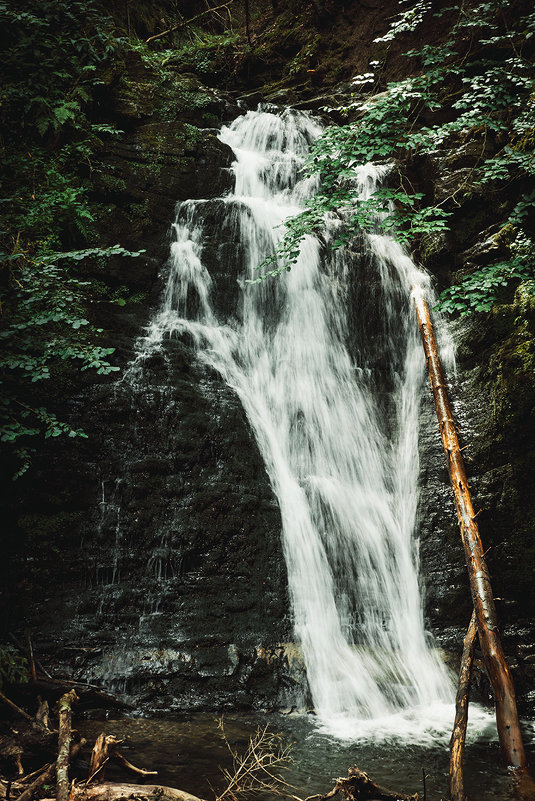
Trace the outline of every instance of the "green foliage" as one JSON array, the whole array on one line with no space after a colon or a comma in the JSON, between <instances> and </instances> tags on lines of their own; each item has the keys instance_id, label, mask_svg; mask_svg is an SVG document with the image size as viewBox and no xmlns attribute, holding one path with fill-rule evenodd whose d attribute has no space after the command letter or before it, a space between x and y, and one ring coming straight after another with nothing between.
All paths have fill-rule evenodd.
<instances>
[{"instance_id":1,"label":"green foliage","mask_svg":"<svg viewBox=\"0 0 535 801\"><path fill-rule=\"evenodd\" d=\"M95 248L66 252L46 252L29 257L26 253L0 254L0 261L9 272L9 279L2 298L7 318L0 334L0 381L6 391L0 402L0 442L16 444L21 467L16 471L15 477L19 477L30 465L30 452L26 446L31 438L42 435L46 438L66 435L70 437L85 436L84 432L61 421L48 409L34 404L35 391L29 391L28 387L51 377L58 362L75 361L81 370L95 369L98 374L105 375L120 369L107 361L115 349L97 344L102 330L92 325L85 315L89 282L81 279L71 265L91 257L103 258L116 255L136 257L140 252L130 252L118 246L105 249Z\"/></svg>"},{"instance_id":2,"label":"green foliage","mask_svg":"<svg viewBox=\"0 0 535 801\"><path fill-rule=\"evenodd\" d=\"M86 437L83 431L60 419L49 406L51 392L40 388L44 381L58 377L63 363L104 375L120 369L107 360L114 349L101 343L101 331L87 317L94 292L90 281L84 279L79 268L88 258L97 264L109 256L138 256L118 246L72 248L93 239L94 211L89 200L89 181L81 177L80 164L90 171L92 152L103 136L116 135L115 127L90 120L91 101L113 57L117 57L124 43L113 36L111 20L90 0L26 0L23 11L15 0L5 0L0 3L0 20L5 30L1 98L4 123L0 141L4 169L1 177L3 222L0 238L0 381L3 389L0 404L0 441L6 444L15 460L14 479L29 468L36 438Z\"/></svg>"},{"instance_id":3,"label":"green foliage","mask_svg":"<svg viewBox=\"0 0 535 801\"><path fill-rule=\"evenodd\" d=\"M319 174L319 190L303 212L286 224L286 232L274 255L260 267L276 264L257 280L288 270L298 257L300 240L307 234L322 234L326 218L336 216L340 222L339 234L329 243L335 247L345 244L356 230L389 232L403 243L418 244L420 236L445 231L454 212L448 198L433 206L427 197L405 185L402 168L397 183L392 166L387 186L377 190L367 201L361 201L355 191L354 168L370 161L401 166L416 155L431 154L449 140L482 138L481 158L471 174L472 187L488 186L497 197L506 190L509 198L513 183L517 188L515 208L507 220L509 257L479 269L443 295L441 308L449 312L463 313L488 310L508 283L533 277L532 239L535 193L528 187L535 173L535 86L533 64L523 54L525 41L535 35L535 12L506 23L507 3L497 0L472 7L468 4L447 6L433 16L446 20L441 44L426 44L420 49L409 50L405 55L417 61L418 75L387 85L386 90L363 100L362 91L380 89L374 73L380 62L370 62L369 71L354 77L355 96L343 107L335 110L353 121L346 124L329 126L314 145L307 166L309 174ZM416 30L425 19L433 20L432 4L426 0L400 0L401 11L386 35L375 41L384 43ZM485 156L485 138L495 136L507 143L493 155Z\"/></svg>"},{"instance_id":4,"label":"green foliage","mask_svg":"<svg viewBox=\"0 0 535 801\"><path fill-rule=\"evenodd\" d=\"M402 10L394 21L389 30L385 35L374 40L377 43L391 41L403 33L413 32L420 24L431 9L431 4L430 0L418 0L418 2L412 4L408 9ZM400 5L407 6L407 0L400 0Z\"/></svg>"},{"instance_id":5,"label":"green foliage","mask_svg":"<svg viewBox=\"0 0 535 801\"><path fill-rule=\"evenodd\" d=\"M15 0L4 0L0 5L0 20L5 30L3 67L5 75L2 91L2 101L4 112L12 122L16 119L23 132L36 127L39 136L57 134L64 126L79 127L84 116L84 106L90 100L96 80L95 75L99 67L105 65L116 51L117 44L106 25L106 17L99 12L94 3L80 0L26 0L24 12L20 10L20 3Z\"/></svg>"},{"instance_id":6,"label":"green foliage","mask_svg":"<svg viewBox=\"0 0 535 801\"><path fill-rule=\"evenodd\" d=\"M168 64L176 66L180 71L194 73L210 85L215 81L219 82L233 72L239 38L238 33L211 34L204 31L197 31L195 38L172 51L166 51L160 63L164 67ZM153 59L156 54L152 54Z\"/></svg>"},{"instance_id":7,"label":"green foliage","mask_svg":"<svg viewBox=\"0 0 535 801\"><path fill-rule=\"evenodd\" d=\"M438 307L442 311L464 315L474 312L488 312L499 298L500 292L513 281L526 282L526 289L533 291L533 254L535 250L535 242L524 234L519 232L510 246L511 257L506 261L502 260L474 271L461 282L450 287L442 293ZM509 223L510 230L516 230L513 224ZM514 218L514 212L510 219Z\"/></svg>"},{"instance_id":8,"label":"green foliage","mask_svg":"<svg viewBox=\"0 0 535 801\"><path fill-rule=\"evenodd\" d=\"M306 43L296 55L289 63L287 69L287 74L290 76L295 76L304 71L311 66L312 61L317 52L320 41L320 35L316 34L310 41Z\"/></svg>"},{"instance_id":9,"label":"green foliage","mask_svg":"<svg viewBox=\"0 0 535 801\"><path fill-rule=\"evenodd\" d=\"M15 648L8 644L0 644L0 690L6 684L10 684L19 682L24 683L28 681L28 667L27 660L19 654Z\"/></svg>"}]
</instances>

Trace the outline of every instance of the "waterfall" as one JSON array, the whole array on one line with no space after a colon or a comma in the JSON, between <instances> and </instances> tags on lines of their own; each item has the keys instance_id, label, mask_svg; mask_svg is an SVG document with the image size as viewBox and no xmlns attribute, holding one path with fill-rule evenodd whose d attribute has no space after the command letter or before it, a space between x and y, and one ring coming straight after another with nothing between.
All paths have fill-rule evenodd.
<instances>
[{"instance_id":1,"label":"waterfall","mask_svg":"<svg viewBox=\"0 0 535 801\"><path fill-rule=\"evenodd\" d=\"M160 311L154 318L140 350L138 363L167 337L186 336L195 344L198 359L218 372L240 398L256 438L281 511L282 532L296 637L302 648L314 709L326 728L339 733L356 722L383 720L451 701L451 682L426 635L418 573L418 544L415 530L418 498L418 410L425 365L411 299L413 287L429 293L429 281L394 240L379 233L355 237L355 242L334 253L316 237L305 236L296 266L281 277L254 284L247 283L282 235L284 220L300 211L316 187L316 179L302 176L303 161L320 128L308 114L289 110L279 113L261 110L244 115L222 130L219 138L234 150L235 191L218 201L218 228L239 242L241 301L231 316L217 313L213 280L202 260L207 241L204 222L207 200L186 201L178 205L171 247L169 275ZM386 170L369 164L355 169L355 181L361 198L368 197ZM325 239L336 236L337 221L328 224Z\"/></svg>"}]
</instances>

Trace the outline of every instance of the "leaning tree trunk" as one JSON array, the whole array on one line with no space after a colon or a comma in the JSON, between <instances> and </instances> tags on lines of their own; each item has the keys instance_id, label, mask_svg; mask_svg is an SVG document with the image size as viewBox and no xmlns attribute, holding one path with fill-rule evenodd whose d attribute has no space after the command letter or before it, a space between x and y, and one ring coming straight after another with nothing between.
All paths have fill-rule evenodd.
<instances>
[{"instance_id":1,"label":"leaning tree trunk","mask_svg":"<svg viewBox=\"0 0 535 801\"><path fill-rule=\"evenodd\" d=\"M448 399L445 380L441 365L428 308L421 289L413 292L420 332L422 337L439 424L455 500L460 530L464 548L481 649L486 669L492 684L496 708L497 727L502 752L507 764L517 768L526 768L527 763L522 740L513 683L500 640L492 590L470 495L464 464Z\"/></svg>"}]
</instances>

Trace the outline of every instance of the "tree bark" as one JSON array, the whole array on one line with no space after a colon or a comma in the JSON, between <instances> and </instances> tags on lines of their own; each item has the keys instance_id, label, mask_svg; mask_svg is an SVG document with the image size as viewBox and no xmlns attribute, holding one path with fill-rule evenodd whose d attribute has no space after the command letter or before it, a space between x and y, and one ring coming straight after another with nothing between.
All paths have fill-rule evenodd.
<instances>
[{"instance_id":1,"label":"tree bark","mask_svg":"<svg viewBox=\"0 0 535 801\"><path fill-rule=\"evenodd\" d=\"M56 795L57 801L68 801L69 793L69 775L68 775L70 751L72 733L71 729L72 711L72 705L78 701L78 697L74 690L70 690L60 698L58 706L59 723L58 744L58 755L56 763Z\"/></svg>"},{"instance_id":2,"label":"tree bark","mask_svg":"<svg viewBox=\"0 0 535 801\"><path fill-rule=\"evenodd\" d=\"M464 549L481 648L484 661L494 692L498 733L503 756L508 765L525 770L527 763L520 728L513 681L506 661L498 631L497 619L488 571L469 490L464 464L449 403L444 376L441 365L428 308L422 290L414 291L414 299L420 332L422 337L443 445L446 455Z\"/></svg>"},{"instance_id":3,"label":"tree bark","mask_svg":"<svg viewBox=\"0 0 535 801\"><path fill-rule=\"evenodd\" d=\"M50 731L49 724L49 706L48 701L40 701L39 707L36 714L36 721L46 729Z\"/></svg>"},{"instance_id":4,"label":"tree bark","mask_svg":"<svg viewBox=\"0 0 535 801\"><path fill-rule=\"evenodd\" d=\"M463 754L466 736L468 713L469 695L475 644L477 633L477 625L475 611L473 611L467 632L464 639L457 694L456 699L456 712L453 730L450 742L450 754L449 777L450 801L466 801L466 796L464 790L463 763Z\"/></svg>"}]
</instances>

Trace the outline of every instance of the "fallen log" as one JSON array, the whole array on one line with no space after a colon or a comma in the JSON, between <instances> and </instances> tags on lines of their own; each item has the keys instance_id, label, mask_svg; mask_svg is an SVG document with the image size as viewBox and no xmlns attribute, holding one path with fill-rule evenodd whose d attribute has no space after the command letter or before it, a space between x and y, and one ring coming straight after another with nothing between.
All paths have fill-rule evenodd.
<instances>
[{"instance_id":1,"label":"fallen log","mask_svg":"<svg viewBox=\"0 0 535 801\"><path fill-rule=\"evenodd\" d=\"M58 740L58 756L56 762L56 795L57 801L68 801L69 793L69 776L68 772L69 768L70 749L72 736L71 724L72 718L72 707L79 699L74 690L70 690L61 697L58 706L59 727Z\"/></svg>"},{"instance_id":2,"label":"fallen log","mask_svg":"<svg viewBox=\"0 0 535 801\"><path fill-rule=\"evenodd\" d=\"M76 801L123 801L131 798L137 801L203 801L197 797L183 791L160 785L149 785L106 783L90 787L74 786L73 795Z\"/></svg>"},{"instance_id":3,"label":"fallen log","mask_svg":"<svg viewBox=\"0 0 535 801\"><path fill-rule=\"evenodd\" d=\"M105 767L109 760L113 759L119 762L129 771L143 778L153 777L157 775L157 771L140 768L134 765L119 752L116 747L124 741L118 739L113 735L106 735L102 732L97 738L92 752L89 771L89 777L86 783L103 783L105 775Z\"/></svg>"},{"instance_id":4,"label":"fallen log","mask_svg":"<svg viewBox=\"0 0 535 801\"><path fill-rule=\"evenodd\" d=\"M468 485L464 464L446 389L446 382L442 368L427 304L421 289L417 289L413 293L419 327L423 343L443 445L446 455L464 549L483 660L493 688L496 709L497 727L502 753L507 765L526 771L527 762L521 734L513 681L504 654L498 630L497 619L489 576Z\"/></svg>"},{"instance_id":5,"label":"fallen log","mask_svg":"<svg viewBox=\"0 0 535 801\"><path fill-rule=\"evenodd\" d=\"M38 677L37 681L30 684L17 686L19 693L25 693L33 698L37 694L44 698L56 701L58 696L73 688L79 697L82 703L105 707L113 707L126 710L134 708L132 706L98 687L98 686L68 679L52 678L42 678Z\"/></svg>"},{"instance_id":6,"label":"fallen log","mask_svg":"<svg viewBox=\"0 0 535 801\"><path fill-rule=\"evenodd\" d=\"M469 695L477 627L475 611L473 611L467 632L464 639L456 701L456 713L450 745L449 783L450 801L466 801L466 796L464 790L463 761L463 754L466 736L468 713Z\"/></svg>"}]
</instances>

